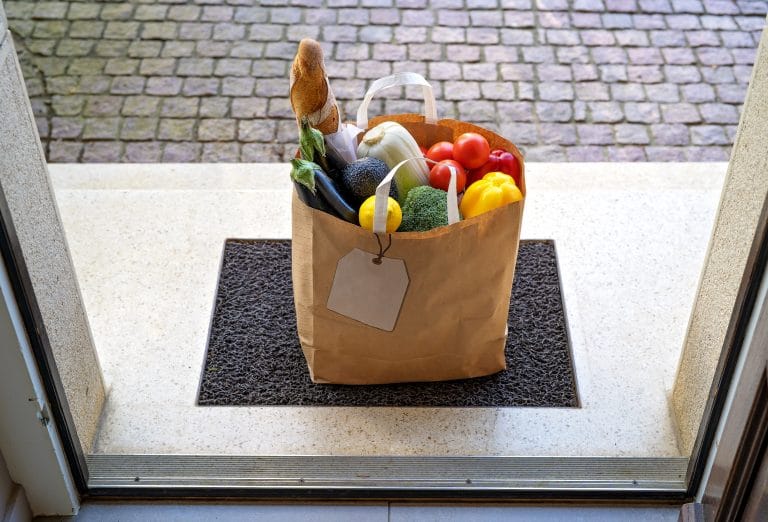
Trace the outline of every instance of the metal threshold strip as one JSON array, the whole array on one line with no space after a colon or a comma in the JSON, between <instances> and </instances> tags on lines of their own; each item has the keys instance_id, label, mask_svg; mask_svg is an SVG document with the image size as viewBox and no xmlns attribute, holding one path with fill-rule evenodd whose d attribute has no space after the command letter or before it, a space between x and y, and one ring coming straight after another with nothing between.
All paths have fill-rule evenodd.
<instances>
[{"instance_id":1,"label":"metal threshold strip","mask_svg":"<svg viewBox=\"0 0 768 522\"><path fill-rule=\"evenodd\" d=\"M527 496L548 491L550 496L599 498L603 493L613 497L639 498L682 497L686 490L685 477L689 459L683 457L651 458L577 457L444 457L271 456L140 455L91 455L87 457L89 476L88 489L98 495L107 495L131 489L139 496L161 490L167 494L175 489L189 496L234 496L263 493L280 497L280 491L294 495L303 491L322 490L332 496L334 491L345 491L348 497L365 490L367 496L395 491L405 496L473 496L491 493L514 496Z\"/></svg>"}]
</instances>

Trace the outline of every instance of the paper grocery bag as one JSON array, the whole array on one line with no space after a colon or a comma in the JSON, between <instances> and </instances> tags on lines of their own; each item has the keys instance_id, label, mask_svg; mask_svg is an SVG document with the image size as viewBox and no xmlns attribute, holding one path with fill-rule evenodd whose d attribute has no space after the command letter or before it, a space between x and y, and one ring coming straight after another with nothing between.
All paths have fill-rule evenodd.
<instances>
[{"instance_id":1,"label":"paper grocery bag","mask_svg":"<svg viewBox=\"0 0 768 522\"><path fill-rule=\"evenodd\" d=\"M505 369L505 348L510 297L518 250L524 200L451 225L424 232L393 233L378 236L369 231L307 206L294 195L292 205L292 276L299 337L313 383L363 384L450 380L488 375ZM328 302L340 261L356 250L372 259L379 257L390 240L391 244L382 257L389 260L402 260L407 274L407 287L391 328L375 326L329 309ZM524 159L512 143L492 132L471 124L454 120L440 120L435 124L425 123L425 116L404 114L375 118L370 123L370 128L383 121L396 121L408 129L420 144L427 147L439 141L452 141L463 132L476 132L486 137L492 149L499 148L513 153L521 163L521 175L517 185L525 196ZM374 311L378 295L350 297L374 300Z\"/></svg>"}]
</instances>

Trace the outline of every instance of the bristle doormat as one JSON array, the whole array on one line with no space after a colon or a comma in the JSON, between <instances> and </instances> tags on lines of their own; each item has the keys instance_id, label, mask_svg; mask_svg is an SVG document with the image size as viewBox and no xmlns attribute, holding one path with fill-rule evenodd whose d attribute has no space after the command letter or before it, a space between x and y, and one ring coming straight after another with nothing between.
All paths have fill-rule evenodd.
<instances>
[{"instance_id":1,"label":"bristle doormat","mask_svg":"<svg viewBox=\"0 0 768 522\"><path fill-rule=\"evenodd\" d=\"M506 347L507 370L491 376L446 382L355 386L312 383L298 340L291 282L291 240L226 240L198 401L200 406L272 406L276 405L313 406L509 407L513 406L578 407L578 401L554 244L550 241L521 241L509 314L509 334Z\"/></svg>"}]
</instances>

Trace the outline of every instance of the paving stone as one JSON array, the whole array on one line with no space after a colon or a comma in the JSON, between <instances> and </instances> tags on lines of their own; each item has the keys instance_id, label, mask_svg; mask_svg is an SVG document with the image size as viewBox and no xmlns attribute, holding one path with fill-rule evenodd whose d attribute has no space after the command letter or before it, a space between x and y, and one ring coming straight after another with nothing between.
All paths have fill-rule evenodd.
<instances>
[{"instance_id":1,"label":"paving stone","mask_svg":"<svg viewBox=\"0 0 768 522\"><path fill-rule=\"evenodd\" d=\"M687 45L684 33L677 31L650 31L650 39L653 46L660 47L682 47Z\"/></svg>"},{"instance_id":2,"label":"paving stone","mask_svg":"<svg viewBox=\"0 0 768 522\"><path fill-rule=\"evenodd\" d=\"M176 68L176 60L171 58L145 58L140 61L139 72L142 75L152 76L165 75L173 75Z\"/></svg>"},{"instance_id":3,"label":"paving stone","mask_svg":"<svg viewBox=\"0 0 768 522\"><path fill-rule=\"evenodd\" d=\"M130 40L137 38L139 33L140 25L138 22L109 21L104 29L103 38L107 39Z\"/></svg>"},{"instance_id":4,"label":"paving stone","mask_svg":"<svg viewBox=\"0 0 768 522\"><path fill-rule=\"evenodd\" d=\"M624 111L627 121L633 123L643 123L647 124L659 122L660 120L660 113L658 105L654 103L649 103L643 102L641 103L629 102L624 105Z\"/></svg>"},{"instance_id":5,"label":"paving stone","mask_svg":"<svg viewBox=\"0 0 768 522\"><path fill-rule=\"evenodd\" d=\"M722 102L729 103L743 104L746 96L746 85L742 84L722 84L714 86L717 93L717 99Z\"/></svg>"},{"instance_id":6,"label":"paving stone","mask_svg":"<svg viewBox=\"0 0 768 522\"><path fill-rule=\"evenodd\" d=\"M687 161L691 162L714 161L728 161L730 156L730 147L716 147L712 146L702 147L693 147L693 146L686 149Z\"/></svg>"},{"instance_id":7,"label":"paving stone","mask_svg":"<svg viewBox=\"0 0 768 522\"><path fill-rule=\"evenodd\" d=\"M166 98L162 100L162 107L160 112L161 116L182 118L187 117L193 117L198 114L199 102L199 98L191 98L173 97L171 98Z\"/></svg>"},{"instance_id":8,"label":"paving stone","mask_svg":"<svg viewBox=\"0 0 768 522\"><path fill-rule=\"evenodd\" d=\"M547 28L567 28L571 27L570 18L567 12L539 12L537 16L538 23L536 27Z\"/></svg>"},{"instance_id":9,"label":"paving stone","mask_svg":"<svg viewBox=\"0 0 768 522\"><path fill-rule=\"evenodd\" d=\"M101 4L93 3L82 3L76 2L74 3L70 3L66 18L70 20L77 20L86 19L90 20L97 19L101 10L102 6ZM8 17L16 17L19 15L15 15L9 10ZM5 2L6 10L12 2ZM13 2L16 4L22 4L22 2ZM27 4L31 8L31 4Z\"/></svg>"},{"instance_id":10,"label":"paving stone","mask_svg":"<svg viewBox=\"0 0 768 522\"><path fill-rule=\"evenodd\" d=\"M701 121L701 118L695 105L687 103L680 103L671 105L665 104L661 104L661 109L664 121L670 123L697 123Z\"/></svg>"},{"instance_id":11,"label":"paving stone","mask_svg":"<svg viewBox=\"0 0 768 522\"><path fill-rule=\"evenodd\" d=\"M577 141L576 132L574 124L555 123L541 123L539 127L539 143L546 145L554 144L565 145L574 145Z\"/></svg>"},{"instance_id":12,"label":"paving stone","mask_svg":"<svg viewBox=\"0 0 768 522\"><path fill-rule=\"evenodd\" d=\"M666 29L667 26L662 14L633 14L633 24L636 29Z\"/></svg>"},{"instance_id":13,"label":"paving stone","mask_svg":"<svg viewBox=\"0 0 768 522\"><path fill-rule=\"evenodd\" d=\"M223 118L229 114L230 106L230 102L229 98L221 97L210 97L200 99L199 116L202 118Z\"/></svg>"},{"instance_id":14,"label":"paving stone","mask_svg":"<svg viewBox=\"0 0 768 522\"><path fill-rule=\"evenodd\" d=\"M120 95L137 94L143 92L146 80L144 77L138 76L120 76L114 78L111 85L110 92L112 94L122 94Z\"/></svg>"},{"instance_id":15,"label":"paving stone","mask_svg":"<svg viewBox=\"0 0 768 522\"><path fill-rule=\"evenodd\" d=\"M235 138L236 126L236 120L230 119L203 119L199 121L198 138L201 141L221 141L232 140Z\"/></svg>"},{"instance_id":16,"label":"paving stone","mask_svg":"<svg viewBox=\"0 0 768 522\"><path fill-rule=\"evenodd\" d=\"M168 41L163 43L161 55L163 57L186 57L192 55L196 46L194 42L186 41Z\"/></svg>"},{"instance_id":17,"label":"paving stone","mask_svg":"<svg viewBox=\"0 0 768 522\"><path fill-rule=\"evenodd\" d=\"M740 49L731 49L730 51L736 64L746 64L750 65L754 63L755 56L757 49Z\"/></svg>"},{"instance_id":18,"label":"paving stone","mask_svg":"<svg viewBox=\"0 0 768 522\"><path fill-rule=\"evenodd\" d=\"M580 82L575 85L576 91L576 99L584 101L606 101L612 99L608 89L608 86L599 82Z\"/></svg>"},{"instance_id":19,"label":"paving stone","mask_svg":"<svg viewBox=\"0 0 768 522\"><path fill-rule=\"evenodd\" d=\"M193 119L160 119L157 137L159 140L180 141L190 141L194 139L195 127L197 120Z\"/></svg>"},{"instance_id":20,"label":"paving stone","mask_svg":"<svg viewBox=\"0 0 768 522\"><path fill-rule=\"evenodd\" d=\"M82 161L85 163L114 163L119 162L122 157L123 148L122 143L113 141L96 141L98 142L86 143L84 145L82 155Z\"/></svg>"},{"instance_id":21,"label":"paving stone","mask_svg":"<svg viewBox=\"0 0 768 522\"><path fill-rule=\"evenodd\" d=\"M120 137L125 140L137 141L138 140L150 140L155 138L156 131L158 124L158 118L131 117L127 117L123 119L120 133Z\"/></svg>"},{"instance_id":22,"label":"paving stone","mask_svg":"<svg viewBox=\"0 0 768 522\"><path fill-rule=\"evenodd\" d=\"M276 135L276 122L268 120L242 120L238 122L238 140L242 142L263 142L267 143L272 141Z\"/></svg>"},{"instance_id":23,"label":"paving stone","mask_svg":"<svg viewBox=\"0 0 768 522\"><path fill-rule=\"evenodd\" d=\"M51 99L51 108L54 115L63 116L70 116L79 115L82 111L85 104L85 99L83 96L69 95L65 96L55 95Z\"/></svg>"},{"instance_id":24,"label":"paving stone","mask_svg":"<svg viewBox=\"0 0 768 522\"><path fill-rule=\"evenodd\" d=\"M694 66L688 65L667 65L663 67L664 75L669 82L674 83L698 83L701 79L700 69Z\"/></svg>"},{"instance_id":25,"label":"paving stone","mask_svg":"<svg viewBox=\"0 0 768 522\"><path fill-rule=\"evenodd\" d=\"M196 162L200 160L200 156L202 149L202 144L193 142L186 142L184 143L167 143L164 148L162 158L162 162L179 163L185 163Z\"/></svg>"},{"instance_id":26,"label":"paving stone","mask_svg":"<svg viewBox=\"0 0 768 522\"><path fill-rule=\"evenodd\" d=\"M121 114L125 116L147 116L155 114L159 108L160 98L153 96L129 96L124 99Z\"/></svg>"},{"instance_id":27,"label":"paving stone","mask_svg":"<svg viewBox=\"0 0 768 522\"><path fill-rule=\"evenodd\" d=\"M79 137L83 130L84 126L84 121L78 118L64 117L52 117L51 122L50 137L57 139L75 139Z\"/></svg>"},{"instance_id":28,"label":"paving stone","mask_svg":"<svg viewBox=\"0 0 768 522\"><path fill-rule=\"evenodd\" d=\"M134 14L134 19L146 21L161 21L166 19L169 8L169 6L161 4L149 5L138 5Z\"/></svg>"},{"instance_id":29,"label":"paving stone","mask_svg":"<svg viewBox=\"0 0 768 522\"><path fill-rule=\"evenodd\" d=\"M535 112L541 122L567 122L571 120L573 113L571 104L566 102L535 102Z\"/></svg>"},{"instance_id":30,"label":"paving stone","mask_svg":"<svg viewBox=\"0 0 768 522\"><path fill-rule=\"evenodd\" d=\"M611 64L620 64L627 63L627 55L624 49L617 47L594 47L590 50L595 63L602 64L606 63Z\"/></svg>"},{"instance_id":31,"label":"paving stone","mask_svg":"<svg viewBox=\"0 0 768 522\"><path fill-rule=\"evenodd\" d=\"M593 80L597 80L599 78L598 71L596 66L592 64L573 64L571 65L573 80L577 82Z\"/></svg>"},{"instance_id":32,"label":"paving stone","mask_svg":"<svg viewBox=\"0 0 768 522\"><path fill-rule=\"evenodd\" d=\"M160 161L162 150L162 144L155 142L139 142L137 143L126 143L122 161L132 163L155 163Z\"/></svg>"},{"instance_id":33,"label":"paving stone","mask_svg":"<svg viewBox=\"0 0 768 522\"><path fill-rule=\"evenodd\" d=\"M572 146L574 147L569 147L565 150L568 162L600 162L605 161L605 148L600 146Z\"/></svg>"},{"instance_id":34,"label":"paving stone","mask_svg":"<svg viewBox=\"0 0 768 522\"><path fill-rule=\"evenodd\" d=\"M77 163L80 159L83 148L83 144L79 142L70 142L66 141L52 140L49 144L48 161L51 163Z\"/></svg>"},{"instance_id":35,"label":"paving stone","mask_svg":"<svg viewBox=\"0 0 768 522\"><path fill-rule=\"evenodd\" d=\"M151 77L147 79L147 83L144 91L149 94L164 96L175 96L181 92L183 81L181 78L171 77Z\"/></svg>"},{"instance_id":36,"label":"paving stone","mask_svg":"<svg viewBox=\"0 0 768 522\"><path fill-rule=\"evenodd\" d=\"M82 136L84 140L112 139L116 139L118 135L118 131L120 124L120 119L116 117L107 117L105 118L86 118L84 121L84 128Z\"/></svg>"},{"instance_id":37,"label":"paving stone","mask_svg":"<svg viewBox=\"0 0 768 522\"><path fill-rule=\"evenodd\" d=\"M264 43L246 42L234 42L229 55L234 58L257 58L263 56L264 47Z\"/></svg>"},{"instance_id":38,"label":"paving stone","mask_svg":"<svg viewBox=\"0 0 768 522\"><path fill-rule=\"evenodd\" d=\"M176 75L181 76L209 76L213 74L214 61L210 58L179 58L176 70Z\"/></svg>"},{"instance_id":39,"label":"paving stone","mask_svg":"<svg viewBox=\"0 0 768 522\"><path fill-rule=\"evenodd\" d=\"M233 16L235 7L214 5L205 5L202 11L201 20L206 21L213 21L217 22L230 20Z\"/></svg>"},{"instance_id":40,"label":"paving stone","mask_svg":"<svg viewBox=\"0 0 768 522\"><path fill-rule=\"evenodd\" d=\"M92 49L95 47L95 41L91 40L60 40L57 45L55 55L65 57L74 56L85 56L91 54ZM48 54L46 53L36 53L39 54Z\"/></svg>"},{"instance_id":41,"label":"paving stone","mask_svg":"<svg viewBox=\"0 0 768 522\"><path fill-rule=\"evenodd\" d=\"M108 57L114 57L125 56L129 47L129 43L125 41L105 40L101 40L96 43L94 50L97 56Z\"/></svg>"},{"instance_id":42,"label":"paving stone","mask_svg":"<svg viewBox=\"0 0 768 522\"><path fill-rule=\"evenodd\" d=\"M223 143L218 142L216 143L204 143L201 159L204 162L209 162L213 163L222 162L235 162L239 161L239 144L235 142Z\"/></svg>"},{"instance_id":43,"label":"paving stone","mask_svg":"<svg viewBox=\"0 0 768 522\"><path fill-rule=\"evenodd\" d=\"M600 80L604 83L626 82L628 78L626 65L622 65L600 64L598 68L600 75Z\"/></svg>"},{"instance_id":44,"label":"paving stone","mask_svg":"<svg viewBox=\"0 0 768 522\"><path fill-rule=\"evenodd\" d=\"M645 149L646 156L648 161L669 162L682 162L686 161L685 149L681 147L653 146L646 146Z\"/></svg>"},{"instance_id":45,"label":"paving stone","mask_svg":"<svg viewBox=\"0 0 768 522\"><path fill-rule=\"evenodd\" d=\"M242 25L230 23L219 23L214 26L212 36L213 40L224 41L236 41L244 38L246 33L246 27Z\"/></svg>"},{"instance_id":46,"label":"paving stone","mask_svg":"<svg viewBox=\"0 0 768 522\"><path fill-rule=\"evenodd\" d=\"M649 83L659 83L663 82L664 78L661 68L658 66L651 65L647 66L628 66L627 69L628 80L632 82L648 84Z\"/></svg>"},{"instance_id":47,"label":"paving stone","mask_svg":"<svg viewBox=\"0 0 768 522\"><path fill-rule=\"evenodd\" d=\"M696 63L696 58L692 50L687 48L665 48L661 49L665 62L669 64L682 65Z\"/></svg>"},{"instance_id":48,"label":"paving stone","mask_svg":"<svg viewBox=\"0 0 768 522\"><path fill-rule=\"evenodd\" d=\"M702 79L707 83L713 84L728 83L736 82L736 77L734 73L734 68L727 66L703 68L700 69ZM749 79L749 73L744 80L744 83L748 83Z\"/></svg>"},{"instance_id":49,"label":"paving stone","mask_svg":"<svg viewBox=\"0 0 768 522\"><path fill-rule=\"evenodd\" d=\"M83 112L84 116L115 116L119 114L125 98L118 96L92 96L87 98Z\"/></svg>"},{"instance_id":50,"label":"paving stone","mask_svg":"<svg viewBox=\"0 0 768 522\"><path fill-rule=\"evenodd\" d=\"M729 140L721 126L713 125L700 125L691 128L691 143L695 145L725 145L730 143Z\"/></svg>"},{"instance_id":51,"label":"paving stone","mask_svg":"<svg viewBox=\"0 0 768 522\"><path fill-rule=\"evenodd\" d=\"M182 94L186 96L210 96L218 94L220 80L215 78L195 77L191 77L184 80L182 91Z\"/></svg>"},{"instance_id":52,"label":"paving stone","mask_svg":"<svg viewBox=\"0 0 768 522\"><path fill-rule=\"evenodd\" d=\"M609 161L618 162L640 162L645 161L648 159L645 154L645 149L641 147L625 146L623 147L608 147L607 150Z\"/></svg>"},{"instance_id":53,"label":"paving stone","mask_svg":"<svg viewBox=\"0 0 768 522\"><path fill-rule=\"evenodd\" d=\"M608 145L614 143L613 128L611 125L601 124L586 124L582 125L577 125L576 128L580 143L591 145Z\"/></svg>"},{"instance_id":54,"label":"paving stone","mask_svg":"<svg viewBox=\"0 0 768 522\"><path fill-rule=\"evenodd\" d=\"M213 24L209 23L187 22L189 23L180 23L178 31L178 37L183 40L209 40L211 37L213 29Z\"/></svg>"},{"instance_id":55,"label":"paving stone","mask_svg":"<svg viewBox=\"0 0 768 522\"><path fill-rule=\"evenodd\" d=\"M704 9L701 0L676 0L672 3L675 12L690 13L703 13Z\"/></svg>"},{"instance_id":56,"label":"paving stone","mask_svg":"<svg viewBox=\"0 0 768 522\"><path fill-rule=\"evenodd\" d=\"M68 6L67 2L37 2L32 9L31 16L34 19L60 19L65 18Z\"/></svg>"},{"instance_id":57,"label":"paving stone","mask_svg":"<svg viewBox=\"0 0 768 522\"><path fill-rule=\"evenodd\" d=\"M612 84L610 88L611 89L612 99L620 101L641 101L645 98L645 94L642 85L629 83L631 84Z\"/></svg>"},{"instance_id":58,"label":"paving stone","mask_svg":"<svg viewBox=\"0 0 768 522\"><path fill-rule=\"evenodd\" d=\"M130 20L134 11L134 5L126 2L127 3L117 3L107 4L102 7L100 15L100 18L104 20Z\"/></svg>"},{"instance_id":59,"label":"paving stone","mask_svg":"<svg viewBox=\"0 0 768 522\"><path fill-rule=\"evenodd\" d=\"M646 125L634 124L619 124L615 126L616 142L620 144L629 144L633 145L638 144L646 144L650 143Z\"/></svg>"},{"instance_id":60,"label":"paving stone","mask_svg":"<svg viewBox=\"0 0 768 522\"><path fill-rule=\"evenodd\" d=\"M624 30L620 31L614 31L613 34L618 44L624 47L638 46L643 47L649 45L649 39L647 34L645 31L633 30Z\"/></svg>"},{"instance_id":61,"label":"paving stone","mask_svg":"<svg viewBox=\"0 0 768 522\"><path fill-rule=\"evenodd\" d=\"M593 122L598 123L615 123L623 120L624 116L621 106L616 102L589 102L587 105Z\"/></svg>"},{"instance_id":62,"label":"paving stone","mask_svg":"<svg viewBox=\"0 0 768 522\"><path fill-rule=\"evenodd\" d=\"M682 87L683 98L687 101L693 103L698 103L711 101L715 101L715 93L712 86L706 83L683 85Z\"/></svg>"},{"instance_id":63,"label":"paving stone","mask_svg":"<svg viewBox=\"0 0 768 522\"><path fill-rule=\"evenodd\" d=\"M162 48L162 43L155 41L147 41L137 40L130 43L127 52L127 56L134 58L150 58L159 56Z\"/></svg>"},{"instance_id":64,"label":"paving stone","mask_svg":"<svg viewBox=\"0 0 768 522\"><path fill-rule=\"evenodd\" d=\"M705 103L698 106L703 119L706 123L735 124L739 123L739 112L735 106L733 105L718 103Z\"/></svg>"}]
</instances>

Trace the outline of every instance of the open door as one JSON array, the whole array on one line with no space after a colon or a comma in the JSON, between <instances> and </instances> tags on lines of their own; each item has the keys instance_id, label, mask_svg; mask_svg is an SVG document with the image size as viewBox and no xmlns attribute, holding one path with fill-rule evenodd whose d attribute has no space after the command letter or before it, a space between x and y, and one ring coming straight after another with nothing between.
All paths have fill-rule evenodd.
<instances>
[{"instance_id":1,"label":"open door","mask_svg":"<svg viewBox=\"0 0 768 522\"><path fill-rule=\"evenodd\" d=\"M726 397L725 410L716 434L710 461L709 472L705 474L699 496L703 505L705 520L765 520L768 515L768 404L768 296L765 272L757 297L757 308L746 331L744 347L736 363L733 384ZM766 210L764 209L761 229L765 227Z\"/></svg>"}]
</instances>

